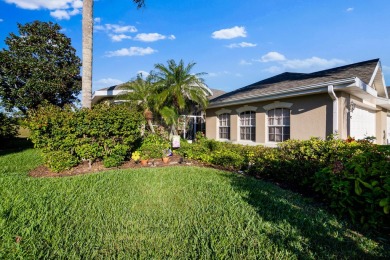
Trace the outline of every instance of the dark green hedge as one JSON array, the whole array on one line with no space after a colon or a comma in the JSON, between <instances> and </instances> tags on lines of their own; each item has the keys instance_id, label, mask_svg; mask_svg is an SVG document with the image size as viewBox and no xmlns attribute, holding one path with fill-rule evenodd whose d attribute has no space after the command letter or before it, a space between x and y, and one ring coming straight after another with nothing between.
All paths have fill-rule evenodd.
<instances>
[{"instance_id":1,"label":"dark green hedge","mask_svg":"<svg viewBox=\"0 0 390 260\"><path fill-rule=\"evenodd\" d=\"M15 137L18 133L19 126L16 118L13 118L8 116L4 113L0 112L0 140L3 140L9 138Z\"/></svg>"},{"instance_id":2,"label":"dark green hedge","mask_svg":"<svg viewBox=\"0 0 390 260\"><path fill-rule=\"evenodd\" d=\"M244 171L248 174L263 178L270 179L295 187L306 189L320 197L341 216L349 216L352 221L360 224L367 228L372 227L376 229L389 228L390 192L390 148L373 144L367 141L352 142L336 139L323 140L316 138L304 141L290 140L279 144L277 148L272 148L260 146L245 146L208 140L203 138L192 144L182 142L182 146L179 150L180 155L218 165L227 169Z\"/></svg>"},{"instance_id":3,"label":"dark green hedge","mask_svg":"<svg viewBox=\"0 0 390 260\"><path fill-rule=\"evenodd\" d=\"M35 111L30 112L28 116L27 124L31 132L30 138L36 147L42 150L46 165L55 171L59 171L70 168L80 163L81 161L86 160L91 164L95 160L103 160L105 167L112 167L120 165L129 154L140 137L140 128L143 118L141 114L123 105L110 106L105 104L96 106L92 109L84 109L76 110L69 107L61 108L50 105L42 107Z\"/></svg>"}]
</instances>

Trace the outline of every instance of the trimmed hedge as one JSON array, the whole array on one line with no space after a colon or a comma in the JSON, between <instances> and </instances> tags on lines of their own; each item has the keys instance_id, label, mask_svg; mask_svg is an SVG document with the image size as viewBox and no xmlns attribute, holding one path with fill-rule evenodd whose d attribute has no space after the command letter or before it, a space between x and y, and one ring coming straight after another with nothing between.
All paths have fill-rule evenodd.
<instances>
[{"instance_id":1,"label":"trimmed hedge","mask_svg":"<svg viewBox=\"0 0 390 260\"><path fill-rule=\"evenodd\" d=\"M103 104L95 106L93 109L85 109L75 110L70 107L61 108L51 105L45 106L29 113L27 121L27 125L31 131L31 139L35 147L41 149L46 165L54 171L60 171L71 168L84 160L88 161L90 165L96 160L103 160L105 167L112 167L119 166L129 154L140 137L140 126L143 121L142 115L138 112L134 111L123 105L119 105L111 106Z\"/></svg>"},{"instance_id":2,"label":"trimmed hedge","mask_svg":"<svg viewBox=\"0 0 390 260\"><path fill-rule=\"evenodd\" d=\"M244 170L247 174L278 181L294 187L299 187L313 192L322 198L339 216L348 216L355 223L359 223L365 228L371 228L380 229L389 228L390 218L389 212L390 208L390 147L379 146L366 141L347 141L331 138L324 140L313 138L305 141L289 140L279 144L277 148L272 148L260 146L245 146L219 142L202 138L191 145L183 141L179 153L186 157L221 166L231 170Z\"/></svg>"}]
</instances>

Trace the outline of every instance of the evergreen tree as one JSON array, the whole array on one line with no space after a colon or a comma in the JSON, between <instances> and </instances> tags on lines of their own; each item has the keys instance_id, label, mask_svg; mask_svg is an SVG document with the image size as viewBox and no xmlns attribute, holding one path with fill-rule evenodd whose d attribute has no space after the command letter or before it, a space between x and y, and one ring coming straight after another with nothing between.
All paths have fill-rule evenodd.
<instances>
[{"instance_id":1,"label":"evergreen tree","mask_svg":"<svg viewBox=\"0 0 390 260\"><path fill-rule=\"evenodd\" d=\"M8 111L17 108L24 113L29 109L34 109L44 102L60 106L76 101L81 88L81 82L80 69L81 63L79 58L76 54L76 50L71 45L71 40L60 32L61 28L57 23L35 21L24 25L18 24L19 31L19 35L12 33L6 38L5 42L8 48L0 50L0 97L4 106Z\"/></svg>"}]
</instances>

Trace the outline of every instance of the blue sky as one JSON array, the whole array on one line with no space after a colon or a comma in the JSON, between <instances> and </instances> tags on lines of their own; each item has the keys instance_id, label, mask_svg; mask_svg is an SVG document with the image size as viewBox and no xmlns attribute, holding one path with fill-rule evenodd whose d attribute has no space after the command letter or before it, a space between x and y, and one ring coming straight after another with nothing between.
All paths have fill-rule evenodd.
<instances>
[{"instance_id":1,"label":"blue sky","mask_svg":"<svg viewBox=\"0 0 390 260\"><path fill-rule=\"evenodd\" d=\"M390 38L389 27L390 0L256 0L145 0L146 7L138 11L131 0L96 0L94 8L95 20L93 86L94 90L127 81L135 77L138 72L150 72L156 63L165 63L170 59L196 62L193 72L204 72L209 73L204 78L209 87L229 91L286 71L297 72L310 72L380 57L384 73L386 84L390 86ZM72 43L81 58L81 0L0 0L0 48L5 48L4 40L10 32L17 32L17 23L24 23L36 20L56 22L61 25L65 34L72 39Z\"/></svg>"}]
</instances>

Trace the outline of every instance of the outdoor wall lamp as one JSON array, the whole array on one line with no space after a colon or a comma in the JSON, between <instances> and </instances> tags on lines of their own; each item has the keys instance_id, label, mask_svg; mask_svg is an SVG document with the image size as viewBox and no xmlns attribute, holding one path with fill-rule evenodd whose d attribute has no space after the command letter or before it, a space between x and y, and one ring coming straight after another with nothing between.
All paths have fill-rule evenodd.
<instances>
[{"instance_id":1,"label":"outdoor wall lamp","mask_svg":"<svg viewBox=\"0 0 390 260\"><path fill-rule=\"evenodd\" d=\"M347 112L352 113L353 113L354 109L355 111L356 105L352 100L349 105L346 106Z\"/></svg>"}]
</instances>

